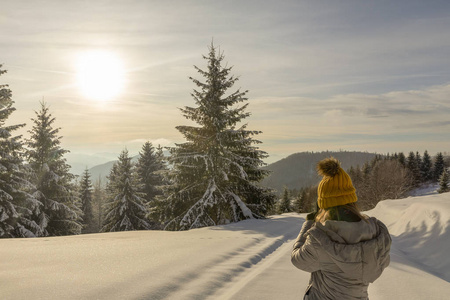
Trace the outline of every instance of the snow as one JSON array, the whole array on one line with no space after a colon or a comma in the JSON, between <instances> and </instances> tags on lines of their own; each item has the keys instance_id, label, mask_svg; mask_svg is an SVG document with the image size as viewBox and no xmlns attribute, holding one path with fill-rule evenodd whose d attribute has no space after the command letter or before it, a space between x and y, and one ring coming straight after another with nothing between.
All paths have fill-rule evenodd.
<instances>
[{"instance_id":1,"label":"snow","mask_svg":"<svg viewBox=\"0 0 450 300\"><path fill-rule=\"evenodd\" d=\"M450 193L439 195L432 195L412 198L412 197L400 200L389 200L381 202L377 207L368 213L384 221L388 227L392 236L397 251L396 255L404 256L408 258L412 265L421 266L424 270L450 282L450 240Z\"/></svg>"},{"instance_id":2,"label":"snow","mask_svg":"<svg viewBox=\"0 0 450 300\"><path fill-rule=\"evenodd\" d=\"M234 198L234 199L236 203L237 203L245 217L248 218L252 219L253 217L253 215L251 211L240 198L239 196L231 192L228 193Z\"/></svg>"},{"instance_id":3,"label":"snow","mask_svg":"<svg viewBox=\"0 0 450 300\"><path fill-rule=\"evenodd\" d=\"M422 186L415 189L414 189L408 193L410 197L411 196L420 196L436 194L438 193L439 185L438 183L430 183L428 184L422 185Z\"/></svg>"},{"instance_id":4,"label":"snow","mask_svg":"<svg viewBox=\"0 0 450 300\"><path fill-rule=\"evenodd\" d=\"M62 237L23 239L0 239L0 299L184 299L301 299L310 275L297 269L290 263L290 254L293 243L304 221L305 214L288 213L263 220L253 219L231 224L180 232L144 231L92 234ZM381 201L368 215L377 217L387 225L393 237L390 265L378 280L369 287L370 300L407 299L447 299L450 294L450 238L449 234L450 214L450 193Z\"/></svg>"}]
</instances>

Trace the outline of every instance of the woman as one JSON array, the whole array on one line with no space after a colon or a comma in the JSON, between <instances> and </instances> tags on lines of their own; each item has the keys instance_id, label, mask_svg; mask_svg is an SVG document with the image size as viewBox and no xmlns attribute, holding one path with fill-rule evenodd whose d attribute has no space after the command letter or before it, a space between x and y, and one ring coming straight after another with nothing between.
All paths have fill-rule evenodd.
<instances>
[{"instance_id":1,"label":"woman","mask_svg":"<svg viewBox=\"0 0 450 300\"><path fill-rule=\"evenodd\" d=\"M308 214L296 241L291 256L291 261L297 268L311 273L310 281L304 299L313 300L338 299L369 299L367 290L369 284L375 281L389 264L390 260L389 254L391 242L389 233L385 225L375 218L362 215L356 205L357 197L349 175L340 166L339 161L333 158L328 158L319 162L317 167L319 175L324 176L318 187L318 202L319 212Z\"/></svg>"}]
</instances>

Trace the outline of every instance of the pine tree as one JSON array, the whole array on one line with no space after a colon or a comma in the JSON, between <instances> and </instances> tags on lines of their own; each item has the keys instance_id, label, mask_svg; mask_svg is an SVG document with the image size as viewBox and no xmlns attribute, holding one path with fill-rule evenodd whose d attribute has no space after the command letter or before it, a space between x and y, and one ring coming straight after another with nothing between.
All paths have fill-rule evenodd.
<instances>
[{"instance_id":1,"label":"pine tree","mask_svg":"<svg viewBox=\"0 0 450 300\"><path fill-rule=\"evenodd\" d=\"M421 174L423 181L428 181L432 180L433 175L432 172L432 163L430 155L429 155L427 150L426 149L423 155L421 169Z\"/></svg>"},{"instance_id":2,"label":"pine tree","mask_svg":"<svg viewBox=\"0 0 450 300\"><path fill-rule=\"evenodd\" d=\"M287 188L285 187L283 192L283 196L278 206L278 213L281 214L285 213L290 212L292 211L291 206L291 202L289 192Z\"/></svg>"},{"instance_id":3,"label":"pine tree","mask_svg":"<svg viewBox=\"0 0 450 300\"><path fill-rule=\"evenodd\" d=\"M393 160L397 160L398 162L399 158L399 155L395 152L393 156L390 158Z\"/></svg>"},{"instance_id":4,"label":"pine tree","mask_svg":"<svg viewBox=\"0 0 450 300\"><path fill-rule=\"evenodd\" d=\"M415 155L417 171L416 179L419 184L424 181L423 177L422 176L423 162L420 154L417 150Z\"/></svg>"},{"instance_id":5,"label":"pine tree","mask_svg":"<svg viewBox=\"0 0 450 300\"><path fill-rule=\"evenodd\" d=\"M108 198L113 198L116 193L115 187L115 183L118 181L119 175L118 162L114 163L107 178L106 190L105 190L107 199Z\"/></svg>"},{"instance_id":6,"label":"pine tree","mask_svg":"<svg viewBox=\"0 0 450 300\"><path fill-rule=\"evenodd\" d=\"M118 161L112 169L109 177L108 190L108 197L105 209L106 213L102 232L120 231L143 230L150 229L150 225L146 218L147 210L142 194L137 191L137 180L133 171L133 165L126 149L120 155Z\"/></svg>"},{"instance_id":7,"label":"pine tree","mask_svg":"<svg viewBox=\"0 0 450 300\"><path fill-rule=\"evenodd\" d=\"M40 227L43 236L54 236L74 234L79 234L81 231L80 219L81 211L77 206L77 200L76 189L74 183L74 175L69 172L70 167L66 162L64 155L70 151L60 148L61 138L58 134L60 128L53 128L53 124L55 120L49 112L49 109L45 103L41 103L41 110L36 112L36 118L31 120L35 123L31 131L29 131L31 136L27 143L28 148L27 157L31 170L31 177L30 181L34 184L33 194L40 203L33 211L33 218Z\"/></svg>"},{"instance_id":8,"label":"pine tree","mask_svg":"<svg viewBox=\"0 0 450 300\"><path fill-rule=\"evenodd\" d=\"M420 182L420 169L418 164L418 160L416 159L416 155L411 151L408 156L407 158L406 165L407 168L410 172L413 178L413 182L414 186L418 186Z\"/></svg>"},{"instance_id":9,"label":"pine tree","mask_svg":"<svg viewBox=\"0 0 450 300\"><path fill-rule=\"evenodd\" d=\"M165 184L163 173L167 170L165 163L162 147L158 146L156 150L150 142L148 142L143 145L136 167L136 171L140 184L139 192L143 193L143 197L149 209L149 212L147 216L151 224L153 229L160 229L162 221L161 219L163 200L163 187Z\"/></svg>"},{"instance_id":10,"label":"pine tree","mask_svg":"<svg viewBox=\"0 0 450 300\"><path fill-rule=\"evenodd\" d=\"M161 154L162 150L160 147L157 153L154 147L150 142L146 142L143 146L136 167L136 172L142 187L140 191L144 194L144 198L146 202L150 204L155 198L157 196L162 194L161 188L160 188L163 183L163 179L161 171L165 169Z\"/></svg>"},{"instance_id":11,"label":"pine tree","mask_svg":"<svg viewBox=\"0 0 450 300\"><path fill-rule=\"evenodd\" d=\"M262 159L268 155L254 145L261 143L252 137L261 132L247 130L247 124L237 127L239 123L251 114L246 111L248 103L237 107L235 106L247 100L245 92L238 90L228 95L226 93L238 79L229 75L231 68L222 67L223 54L216 52L216 48L211 44L209 55L204 57L208 63L207 72L195 67L204 78L204 82L190 78L200 88L192 93L197 107L186 107L181 109L184 117L197 123L199 127L189 126L180 126L176 127L184 136L187 141L170 149L170 163L173 167L170 177L172 184L168 191L169 195L165 207L166 218L170 220L165 229L187 229L233 222L251 218L261 218L266 214L273 204L275 196L266 188L259 186L258 182L269 173L259 167L264 165Z\"/></svg>"},{"instance_id":12,"label":"pine tree","mask_svg":"<svg viewBox=\"0 0 450 300\"><path fill-rule=\"evenodd\" d=\"M448 192L450 191L449 182L450 177L449 176L448 172L444 167L444 169L440 177L439 183L440 187L438 191L440 193Z\"/></svg>"},{"instance_id":13,"label":"pine tree","mask_svg":"<svg viewBox=\"0 0 450 300\"><path fill-rule=\"evenodd\" d=\"M83 213L82 220L83 230L82 228L82 233L91 233L96 232L95 228L96 226L94 217L92 203L93 205L92 192L92 185L89 170L86 168L83 174L80 185L80 192L81 208Z\"/></svg>"},{"instance_id":14,"label":"pine tree","mask_svg":"<svg viewBox=\"0 0 450 300\"><path fill-rule=\"evenodd\" d=\"M12 95L11 91L5 83L0 86L0 238L19 237L32 237L39 234L39 228L36 223L30 220L31 209L39 204L36 199L26 192L30 185L26 178L22 157L23 151L23 144L21 140L21 136L12 136L12 132L24 126L24 124L6 126L5 122L8 118L15 110L13 106ZM2 65L0 63L0 76L7 72L1 69Z\"/></svg>"},{"instance_id":15,"label":"pine tree","mask_svg":"<svg viewBox=\"0 0 450 300\"><path fill-rule=\"evenodd\" d=\"M292 209L294 212L301 213L303 212L303 201L302 194L303 188L302 191L301 189L297 195L297 196L294 200L293 206Z\"/></svg>"},{"instance_id":16,"label":"pine tree","mask_svg":"<svg viewBox=\"0 0 450 300\"><path fill-rule=\"evenodd\" d=\"M406 165L408 169L412 172L414 172L417 168L417 162L415 158L414 152L410 151L406 161Z\"/></svg>"},{"instance_id":17,"label":"pine tree","mask_svg":"<svg viewBox=\"0 0 450 300\"><path fill-rule=\"evenodd\" d=\"M443 172L445 168L444 158L442 153L440 152L436 154L433 171L434 176L434 180L438 181Z\"/></svg>"},{"instance_id":18,"label":"pine tree","mask_svg":"<svg viewBox=\"0 0 450 300\"><path fill-rule=\"evenodd\" d=\"M100 232L103 222L103 208L105 196L105 192L102 186L102 182L100 174L99 177L95 182L93 186L93 212L96 226L95 227L95 232Z\"/></svg>"},{"instance_id":19,"label":"pine tree","mask_svg":"<svg viewBox=\"0 0 450 300\"><path fill-rule=\"evenodd\" d=\"M399 163L403 165L404 166L406 166L406 158L403 152L400 152L398 155L398 159Z\"/></svg>"}]
</instances>

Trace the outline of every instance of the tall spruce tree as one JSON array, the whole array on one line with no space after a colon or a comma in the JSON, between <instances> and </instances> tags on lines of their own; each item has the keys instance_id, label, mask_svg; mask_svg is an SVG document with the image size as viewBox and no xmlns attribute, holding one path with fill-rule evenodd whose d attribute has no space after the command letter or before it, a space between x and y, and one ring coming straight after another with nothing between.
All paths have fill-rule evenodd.
<instances>
[{"instance_id":1,"label":"tall spruce tree","mask_svg":"<svg viewBox=\"0 0 450 300\"><path fill-rule=\"evenodd\" d=\"M423 163L422 158L419 152L417 150L415 155L417 171L417 176L416 180L420 183L424 181L423 176L422 178L423 171L422 173L423 167Z\"/></svg>"},{"instance_id":2,"label":"tall spruce tree","mask_svg":"<svg viewBox=\"0 0 450 300\"><path fill-rule=\"evenodd\" d=\"M59 128L52 128L55 118L49 113L49 109L45 103L41 102L41 108L39 112L36 112L36 118L32 120L34 124L32 128L29 132L31 136L27 141L27 158L31 171L31 177L30 181L34 184L33 194L40 203L33 211L33 219L39 225L43 236L54 236L74 234L80 234L82 225L80 223L81 210L77 206L77 195L76 188L74 184L74 175L69 172L70 167L66 162L64 155L70 151L62 149L60 145L62 136L58 136Z\"/></svg>"},{"instance_id":3,"label":"tall spruce tree","mask_svg":"<svg viewBox=\"0 0 450 300\"><path fill-rule=\"evenodd\" d=\"M0 238L19 237L31 237L39 235L40 230L36 223L30 220L31 210L38 205L37 200L25 191L29 189L30 185L26 178L23 162L23 144L21 140L21 136L13 136L12 133L16 130L26 125L25 124L11 125L7 126L5 123L8 118L15 110L13 106L12 93L7 84L0 84ZM1 69L2 65L0 63L0 76L7 72Z\"/></svg>"},{"instance_id":4,"label":"tall spruce tree","mask_svg":"<svg viewBox=\"0 0 450 300\"><path fill-rule=\"evenodd\" d=\"M293 206L292 209L294 212L301 213L303 212L303 197L302 199L303 192L302 194L303 188L302 191L301 189L297 195L297 196L294 200Z\"/></svg>"},{"instance_id":5,"label":"tall spruce tree","mask_svg":"<svg viewBox=\"0 0 450 300\"><path fill-rule=\"evenodd\" d=\"M204 82L190 77L200 90L194 90L192 96L197 107L186 107L181 109L184 117L195 122L199 126L181 126L175 127L185 136L186 142L170 149L170 163L173 167L170 177L172 184L168 191L169 195L166 201L166 218L171 221L167 224L166 229L180 230L234 222L251 218L262 218L272 206L275 196L267 189L257 184L269 173L259 167L264 165L262 159L268 156L255 145L261 143L252 137L261 132L247 130L247 124L237 125L251 114L246 111L248 103L238 106L241 103L247 101L246 93L239 90L226 95L228 89L232 88L238 78L229 75L231 68L222 66L223 54L218 52L212 44L208 55L203 58L207 60L207 71L194 67L204 78Z\"/></svg>"},{"instance_id":6,"label":"tall spruce tree","mask_svg":"<svg viewBox=\"0 0 450 300\"><path fill-rule=\"evenodd\" d=\"M80 186L80 192L81 208L83 213L82 218L82 224L83 226L82 233L91 233L96 232L96 224L93 212L92 182L90 178L90 174L88 169L86 168L81 179Z\"/></svg>"},{"instance_id":7,"label":"tall spruce tree","mask_svg":"<svg viewBox=\"0 0 450 300\"><path fill-rule=\"evenodd\" d=\"M407 168L410 172L413 178L413 182L414 186L418 186L420 183L420 169L416 155L411 151L408 156L407 158L406 165Z\"/></svg>"},{"instance_id":8,"label":"tall spruce tree","mask_svg":"<svg viewBox=\"0 0 450 300\"><path fill-rule=\"evenodd\" d=\"M93 212L96 226L95 227L95 232L100 232L103 222L103 210L105 195L105 191L103 187L102 186L102 182L100 174L99 177L95 182L93 186L93 195L92 193L93 201Z\"/></svg>"},{"instance_id":9,"label":"tall spruce tree","mask_svg":"<svg viewBox=\"0 0 450 300\"><path fill-rule=\"evenodd\" d=\"M143 146L136 167L136 171L140 185L139 186L139 191L143 194L143 198L148 207L149 211L147 217L153 229L160 229L162 221L161 218L161 207L163 195L163 187L165 184L163 173L166 171L166 167L162 148L159 145L156 150L150 142L146 142Z\"/></svg>"},{"instance_id":10,"label":"tall spruce tree","mask_svg":"<svg viewBox=\"0 0 450 300\"><path fill-rule=\"evenodd\" d=\"M392 160L397 160L398 162L399 157L397 152L395 152L391 157Z\"/></svg>"},{"instance_id":11,"label":"tall spruce tree","mask_svg":"<svg viewBox=\"0 0 450 300\"><path fill-rule=\"evenodd\" d=\"M436 156L435 158L433 172L434 175L433 178L436 182L437 181L439 180L441 175L445 168L445 164L443 155L440 151Z\"/></svg>"},{"instance_id":12,"label":"tall spruce tree","mask_svg":"<svg viewBox=\"0 0 450 300\"><path fill-rule=\"evenodd\" d=\"M432 180L433 175L432 170L432 161L430 155L429 155L427 150L425 150L425 151L422 158L421 171L422 180L424 181L428 181Z\"/></svg>"},{"instance_id":13,"label":"tall spruce tree","mask_svg":"<svg viewBox=\"0 0 450 300\"><path fill-rule=\"evenodd\" d=\"M403 152L400 152L398 155L398 159L399 163L403 165L404 166L406 166L406 158Z\"/></svg>"},{"instance_id":14,"label":"tall spruce tree","mask_svg":"<svg viewBox=\"0 0 450 300\"><path fill-rule=\"evenodd\" d=\"M109 198L113 198L116 193L115 186L115 184L118 180L119 175L118 172L119 172L118 167L118 162L114 163L107 178L106 189L105 188L106 197Z\"/></svg>"},{"instance_id":15,"label":"tall spruce tree","mask_svg":"<svg viewBox=\"0 0 450 300\"><path fill-rule=\"evenodd\" d=\"M143 230L150 229L151 226L146 218L147 208L142 197L142 193L139 193L137 189L138 184L135 176L132 163L127 150L123 150L118 161L112 169L109 177L107 202L105 205L105 214L104 225L102 229L103 232L120 231Z\"/></svg>"},{"instance_id":16,"label":"tall spruce tree","mask_svg":"<svg viewBox=\"0 0 450 300\"><path fill-rule=\"evenodd\" d=\"M140 193L141 191L144 195L143 197L146 202L150 204L155 198L157 196L162 194L161 188L160 188L163 183L163 178L161 172L165 168L161 153L163 149L159 148L156 152L151 142L146 142L143 146L138 161L136 165L136 172L141 185Z\"/></svg>"},{"instance_id":17,"label":"tall spruce tree","mask_svg":"<svg viewBox=\"0 0 450 300\"><path fill-rule=\"evenodd\" d=\"M290 212L292 211L290 195L286 186L284 189L282 198L278 206L278 213L281 214L285 213Z\"/></svg>"}]
</instances>

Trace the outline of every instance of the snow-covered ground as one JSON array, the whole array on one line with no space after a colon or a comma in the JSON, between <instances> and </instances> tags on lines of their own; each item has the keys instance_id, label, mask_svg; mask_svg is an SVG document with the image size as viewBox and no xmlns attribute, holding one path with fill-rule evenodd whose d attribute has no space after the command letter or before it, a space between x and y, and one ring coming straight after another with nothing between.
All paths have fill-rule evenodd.
<instances>
[{"instance_id":1,"label":"snow-covered ground","mask_svg":"<svg viewBox=\"0 0 450 300\"><path fill-rule=\"evenodd\" d=\"M293 242L304 220L304 215L292 213L272 217L266 220L251 220L228 225L181 232L146 231L96 234L64 237L29 239L0 239L0 299L277 299L301 299L310 275L291 266L290 255ZM392 299L397 300L450 299L450 193L379 202L377 208L367 213L382 220L388 226L393 237L391 264L369 290L370 300Z\"/></svg>"},{"instance_id":2,"label":"snow-covered ground","mask_svg":"<svg viewBox=\"0 0 450 300\"><path fill-rule=\"evenodd\" d=\"M409 192L408 193L409 196L420 196L437 194L438 193L439 185L438 183L427 183L429 184L424 184L421 186L412 190Z\"/></svg>"}]
</instances>

